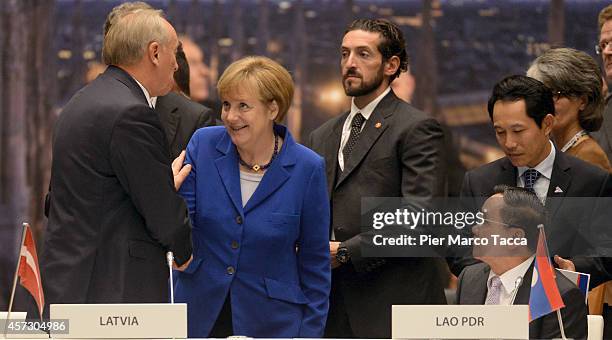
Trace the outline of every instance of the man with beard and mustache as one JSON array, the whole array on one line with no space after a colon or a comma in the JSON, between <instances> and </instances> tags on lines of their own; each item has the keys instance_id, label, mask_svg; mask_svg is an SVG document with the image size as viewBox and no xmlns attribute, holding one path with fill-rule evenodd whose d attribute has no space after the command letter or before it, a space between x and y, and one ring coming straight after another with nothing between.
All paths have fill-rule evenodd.
<instances>
[{"instance_id":1,"label":"man with beard and mustache","mask_svg":"<svg viewBox=\"0 0 612 340\"><path fill-rule=\"evenodd\" d=\"M609 5L600 11L598 18L599 30L599 40L596 49L596 53L601 56L605 74L604 80L606 80L609 84L612 80L612 5ZM612 157L612 102L608 93L604 93L606 100L606 108L603 115L604 118L602 126L599 131L592 133L593 138L597 141L605 152L608 158Z\"/></svg>"},{"instance_id":2,"label":"man with beard and mustache","mask_svg":"<svg viewBox=\"0 0 612 340\"><path fill-rule=\"evenodd\" d=\"M351 110L325 123L310 135L309 146L325 158L328 186L332 210L330 250L333 271L329 314L326 329L326 337L391 338L391 306L409 304L444 304L445 300L443 289L445 285L441 269L444 264L442 260L429 258L375 258L362 256L360 242L368 238L360 229L361 198L366 197L406 197L420 208L432 204L433 198L444 196L446 163L443 150L444 135L439 124L434 118L399 99L389 87L392 80L407 70L408 61L403 34L397 26L386 20L359 19L353 22L345 32L341 49L341 68L345 93L352 98Z\"/></svg>"}]
</instances>

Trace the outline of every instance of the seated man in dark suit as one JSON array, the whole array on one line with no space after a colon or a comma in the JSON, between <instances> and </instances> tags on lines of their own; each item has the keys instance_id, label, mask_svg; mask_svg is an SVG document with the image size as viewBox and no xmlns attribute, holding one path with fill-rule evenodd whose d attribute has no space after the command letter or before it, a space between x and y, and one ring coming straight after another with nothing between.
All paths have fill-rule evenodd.
<instances>
[{"instance_id":1,"label":"seated man in dark suit","mask_svg":"<svg viewBox=\"0 0 612 340\"><path fill-rule=\"evenodd\" d=\"M594 198L611 196L611 181L608 173L592 165L557 150L549 138L554 120L554 106L552 93L546 86L537 80L524 76L519 75L508 77L496 84L488 103L488 111L493 123L497 140L506 157L472 170L466 173L461 193L462 201L471 209L475 210L481 207L484 200L493 194L493 188L499 184L522 187L535 193L546 206L549 219L546 230L549 242L551 255L570 257L578 271L590 273L592 285L603 282L609 277L599 258L580 256L586 254L593 256L591 250L594 246L593 236L597 234L590 219L600 213L593 211L596 202ZM565 267L565 260L555 256L556 261Z\"/></svg>"},{"instance_id":2,"label":"seated man in dark suit","mask_svg":"<svg viewBox=\"0 0 612 340\"><path fill-rule=\"evenodd\" d=\"M528 304L530 296L536 245L538 241L538 225L545 223L545 209L538 197L529 190L502 185L495 187L495 194L484 203L483 210L485 219L484 223L473 228L474 237L489 239L489 246L474 246L474 256L483 262L466 267L459 277L456 299L457 304L488 304L497 305ZM587 311L584 294L574 284L559 273L555 279L565 306L561 311L566 337L576 339L587 339ZM556 313L553 312L531 321L529 325L529 338L534 339L562 338ZM494 245L492 235L497 235L501 238L526 239L526 245L516 245L510 246Z\"/></svg>"}]
</instances>

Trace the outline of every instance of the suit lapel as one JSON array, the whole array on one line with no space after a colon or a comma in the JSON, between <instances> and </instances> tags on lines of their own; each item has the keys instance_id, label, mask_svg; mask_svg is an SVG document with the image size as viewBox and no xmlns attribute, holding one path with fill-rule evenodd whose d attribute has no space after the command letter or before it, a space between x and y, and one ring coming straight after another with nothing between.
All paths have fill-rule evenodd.
<instances>
[{"instance_id":1,"label":"suit lapel","mask_svg":"<svg viewBox=\"0 0 612 340\"><path fill-rule=\"evenodd\" d=\"M293 166L296 161L291 149L295 144L291 136L284 127L276 126L277 132L279 135L284 137L284 142L281 151L279 152L278 157L267 170L261 182L244 208L244 212L246 213L254 208L272 194L290 178L289 168Z\"/></svg>"},{"instance_id":2,"label":"suit lapel","mask_svg":"<svg viewBox=\"0 0 612 340\"><path fill-rule=\"evenodd\" d=\"M340 145L343 125L350 112L347 112L338 118L332 127L332 129L327 139L330 142L325 143L324 156L326 164L326 171L328 191L329 198L331 197L336 177L339 170L338 159L338 153Z\"/></svg>"},{"instance_id":3,"label":"suit lapel","mask_svg":"<svg viewBox=\"0 0 612 340\"><path fill-rule=\"evenodd\" d=\"M158 97L156 106L156 110L159 114L161 122L164 127L169 145L171 145L175 138L178 126L180 119L180 115L178 111L178 106L174 105L175 101L170 97L173 94L169 94L162 97Z\"/></svg>"},{"instance_id":4,"label":"suit lapel","mask_svg":"<svg viewBox=\"0 0 612 340\"><path fill-rule=\"evenodd\" d=\"M523 277L522 281L513 304L517 305L522 304L528 304L530 295L531 286L533 271L533 267L535 262L532 262L529 268Z\"/></svg>"},{"instance_id":5,"label":"suit lapel","mask_svg":"<svg viewBox=\"0 0 612 340\"><path fill-rule=\"evenodd\" d=\"M612 110L608 108L612 108L612 104L609 104L604 113L604 117L607 117L603 121L603 123L599 133L603 138L599 138L607 145L602 145L603 150L612 150L612 117L609 115L612 114Z\"/></svg>"},{"instance_id":6,"label":"suit lapel","mask_svg":"<svg viewBox=\"0 0 612 340\"><path fill-rule=\"evenodd\" d=\"M547 195L546 207L550 214L551 218L554 217L563 200L569 188L571 181L570 166L567 164L565 156L562 152L556 150L555 160L553 165L553 169ZM552 200L548 200L548 198L553 198Z\"/></svg>"},{"instance_id":7,"label":"suit lapel","mask_svg":"<svg viewBox=\"0 0 612 340\"><path fill-rule=\"evenodd\" d=\"M506 156L501 162L502 171L498 175L495 181L495 184L503 184L514 187L517 186L517 168L513 166L509 159ZM489 194L489 196L493 194L492 188L491 186L491 191Z\"/></svg>"},{"instance_id":8,"label":"suit lapel","mask_svg":"<svg viewBox=\"0 0 612 340\"><path fill-rule=\"evenodd\" d=\"M467 288L473 291L475 301L479 304L485 304L487 294L488 290L487 283L490 271L490 267L487 265L485 265L480 275L476 278L476 282L472 285L473 289L471 288Z\"/></svg>"},{"instance_id":9,"label":"suit lapel","mask_svg":"<svg viewBox=\"0 0 612 340\"><path fill-rule=\"evenodd\" d=\"M341 173L335 186L337 188L355 169L361 162L383 132L388 128L389 124L385 119L392 115L399 100L395 96L391 90L381 101L374 110L374 111L368 120L355 145L349 159L344 161L344 171Z\"/></svg>"},{"instance_id":10,"label":"suit lapel","mask_svg":"<svg viewBox=\"0 0 612 340\"><path fill-rule=\"evenodd\" d=\"M240 181L237 151L231 141L230 136L225 133L215 148L223 154L215 160L215 165L222 180L222 182L237 211L244 217L241 194Z\"/></svg>"}]
</instances>

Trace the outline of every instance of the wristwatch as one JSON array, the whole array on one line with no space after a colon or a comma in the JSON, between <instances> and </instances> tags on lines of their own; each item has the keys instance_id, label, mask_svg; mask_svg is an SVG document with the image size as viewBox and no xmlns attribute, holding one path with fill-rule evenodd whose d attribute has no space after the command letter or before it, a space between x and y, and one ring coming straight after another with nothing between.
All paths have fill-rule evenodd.
<instances>
[{"instance_id":1,"label":"wristwatch","mask_svg":"<svg viewBox=\"0 0 612 340\"><path fill-rule=\"evenodd\" d=\"M336 256L336 260L342 264L347 264L350 259L350 254L347 247L341 245L337 250Z\"/></svg>"}]
</instances>

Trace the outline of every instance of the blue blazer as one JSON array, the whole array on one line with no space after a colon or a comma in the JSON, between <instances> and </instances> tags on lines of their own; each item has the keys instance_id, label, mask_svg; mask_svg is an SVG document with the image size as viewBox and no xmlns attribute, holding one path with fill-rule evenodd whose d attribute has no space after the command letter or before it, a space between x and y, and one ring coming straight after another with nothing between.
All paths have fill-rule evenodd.
<instances>
[{"instance_id":1,"label":"blue blazer","mask_svg":"<svg viewBox=\"0 0 612 340\"><path fill-rule=\"evenodd\" d=\"M323 159L311 150L295 142L284 126L276 125L275 130L284 140L281 150L244 208L242 204L237 151L224 127L208 127L197 130L188 145L186 163L192 164L192 171L179 190L187 202L193 227L194 260L186 271L178 274L175 293L176 301L188 303L188 337L208 337L228 293L230 294L234 334L252 337L322 337L327 316L330 285L329 236L329 203Z\"/></svg>"}]
</instances>

